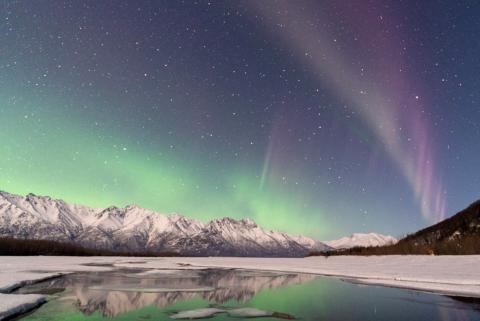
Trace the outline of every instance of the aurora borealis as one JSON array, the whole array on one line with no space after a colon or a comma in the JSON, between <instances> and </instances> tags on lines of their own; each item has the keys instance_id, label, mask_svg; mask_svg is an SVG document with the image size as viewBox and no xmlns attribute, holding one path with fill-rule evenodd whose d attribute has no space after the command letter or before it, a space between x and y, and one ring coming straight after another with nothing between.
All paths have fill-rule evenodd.
<instances>
[{"instance_id":1,"label":"aurora borealis","mask_svg":"<svg viewBox=\"0 0 480 321\"><path fill-rule=\"evenodd\" d=\"M92 206L123 206L132 203L161 212L176 212L202 220L225 216L252 218L264 227L313 236L322 239L363 231L399 235L410 232L453 214L478 198L480 178L480 79L480 4L474 1L179 1L4 1L0 9L0 190L22 194L31 192Z\"/></svg>"}]
</instances>

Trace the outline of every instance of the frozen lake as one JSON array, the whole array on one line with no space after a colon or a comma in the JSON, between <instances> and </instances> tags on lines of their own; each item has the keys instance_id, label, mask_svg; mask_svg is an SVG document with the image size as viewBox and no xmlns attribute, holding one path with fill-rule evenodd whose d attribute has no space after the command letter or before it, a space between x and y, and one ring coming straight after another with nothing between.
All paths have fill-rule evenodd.
<instances>
[{"instance_id":1,"label":"frozen lake","mask_svg":"<svg viewBox=\"0 0 480 321\"><path fill-rule=\"evenodd\" d=\"M388 287L362 285L337 279L302 273L211 268L200 270L187 270L165 269L159 270L133 269L99 272L81 272L45 281L18 289L15 293L37 293L49 295L47 303L21 319L26 321L69 320L168 320L197 317L209 317L213 320L241 320L247 317L258 316L265 320L293 319L310 320L480 320L480 306L477 299L464 299Z\"/></svg>"}]
</instances>

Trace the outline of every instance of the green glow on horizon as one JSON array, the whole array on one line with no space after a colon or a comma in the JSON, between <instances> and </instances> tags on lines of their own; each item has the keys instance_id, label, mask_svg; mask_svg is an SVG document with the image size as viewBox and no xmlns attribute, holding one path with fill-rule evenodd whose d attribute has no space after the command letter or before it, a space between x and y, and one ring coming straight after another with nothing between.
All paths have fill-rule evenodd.
<instances>
[{"instance_id":1,"label":"green glow on horizon","mask_svg":"<svg viewBox=\"0 0 480 321\"><path fill-rule=\"evenodd\" d=\"M96 207L119 206L134 204L160 212L175 212L204 221L218 217L230 216L236 218L250 217L265 228L320 237L327 230L320 210L304 195L299 195L281 186L276 186L267 181L260 190L258 172L262 164L253 164L246 168L234 168L230 173L201 173L197 170L201 165L202 159L179 159L170 155L167 150L153 152L130 142L123 142L121 133L116 138L100 136L98 130L76 115L66 115L58 112L58 108L45 108L43 104L54 104L59 102L41 102L34 108L28 105L26 110L37 110L41 117L32 117L0 96L0 106L3 116L0 120L0 137L3 142L0 146L0 190L18 194L33 193L63 199L68 202ZM212 176L217 180L215 184L210 183Z\"/></svg>"}]
</instances>

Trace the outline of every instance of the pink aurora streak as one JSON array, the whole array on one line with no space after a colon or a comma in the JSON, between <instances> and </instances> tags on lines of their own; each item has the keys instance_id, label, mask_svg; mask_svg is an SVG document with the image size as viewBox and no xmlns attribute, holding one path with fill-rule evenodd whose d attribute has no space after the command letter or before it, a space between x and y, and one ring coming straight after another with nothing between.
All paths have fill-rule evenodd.
<instances>
[{"instance_id":1,"label":"pink aurora streak","mask_svg":"<svg viewBox=\"0 0 480 321\"><path fill-rule=\"evenodd\" d=\"M382 144L390 157L401 172L416 198L423 216L428 222L435 222L444 218L446 206L443 187L435 168L432 142L429 125L423 111L418 99L409 89L415 85L414 79L408 78L405 73L398 72L403 62L389 60L388 64L382 59L378 59L377 74L359 75L359 66L352 66L337 48L337 44L330 35L323 34L309 23L319 18L311 15L311 11L299 9L295 1L281 1L270 7L254 1L252 5L254 10L262 19L269 32L295 52L297 57L317 75L323 84L327 83L338 96L346 99L368 126ZM346 14L351 20L351 26L364 39L376 40L379 35L375 26L379 18L367 12L356 12ZM384 46L380 51L388 57L399 57L394 51L399 49L394 36L389 35L389 40L382 39L380 43ZM366 49L360 46L359 51ZM330 18L325 16L325 22Z\"/></svg>"}]
</instances>

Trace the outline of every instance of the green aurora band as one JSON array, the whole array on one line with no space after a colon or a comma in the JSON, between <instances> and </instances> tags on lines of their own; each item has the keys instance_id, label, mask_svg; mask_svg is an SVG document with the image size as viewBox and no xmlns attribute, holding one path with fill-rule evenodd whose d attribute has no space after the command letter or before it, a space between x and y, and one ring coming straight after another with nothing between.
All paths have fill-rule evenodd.
<instances>
[{"instance_id":1,"label":"green aurora band","mask_svg":"<svg viewBox=\"0 0 480 321\"><path fill-rule=\"evenodd\" d=\"M0 148L0 189L11 193L24 194L33 193L62 199L66 201L95 207L120 206L132 204L164 213L174 212L204 221L225 216L236 218L251 217L262 227L296 233L301 233L319 237L329 232L324 215L315 203L313 195L299 195L288 186L270 179L260 188L262 164L252 164L248 168L243 164L232 165L230 172L204 172L200 171L202 159L188 155L183 158L169 156L168 146L163 145L163 150L153 152L134 142L125 142L121 133L114 138L102 134L103 130L110 130L93 124L80 114L66 113L60 108L51 108L62 103L55 101L44 102L23 95L22 100L16 100L0 95L0 111L3 116L0 120L0 137L2 141ZM184 146L187 151L190 146Z\"/></svg>"}]
</instances>

